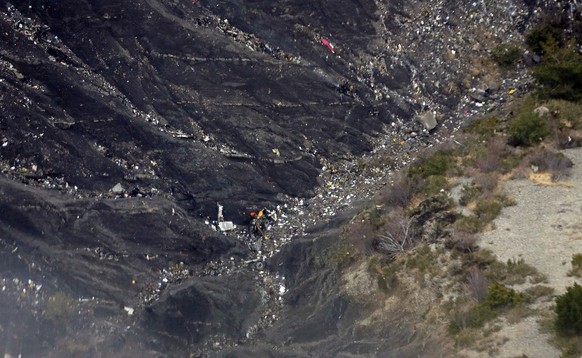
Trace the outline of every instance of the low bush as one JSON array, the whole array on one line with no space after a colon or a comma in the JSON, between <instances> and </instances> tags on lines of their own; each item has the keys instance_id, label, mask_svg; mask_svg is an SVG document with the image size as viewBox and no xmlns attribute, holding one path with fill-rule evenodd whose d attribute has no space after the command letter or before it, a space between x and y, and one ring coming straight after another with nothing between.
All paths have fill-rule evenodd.
<instances>
[{"instance_id":1,"label":"low bush","mask_svg":"<svg viewBox=\"0 0 582 358\"><path fill-rule=\"evenodd\" d=\"M464 185L461 191L461 196L459 200L459 204L465 206L472 202L477 198L479 197L482 192L482 188L480 186L474 185Z\"/></svg>"},{"instance_id":2,"label":"low bush","mask_svg":"<svg viewBox=\"0 0 582 358\"><path fill-rule=\"evenodd\" d=\"M401 176L395 180L395 182L390 186L381 191L378 197L378 201L382 204L390 207L405 208L409 205L413 197L421 190L419 181L406 176Z\"/></svg>"},{"instance_id":3,"label":"low bush","mask_svg":"<svg viewBox=\"0 0 582 358\"><path fill-rule=\"evenodd\" d=\"M408 177L416 177L427 178L431 176L444 176L447 172L447 171L453 167L454 159L452 151L448 150L440 150L427 158L421 159L411 165L408 169Z\"/></svg>"},{"instance_id":4,"label":"low bush","mask_svg":"<svg viewBox=\"0 0 582 358\"><path fill-rule=\"evenodd\" d=\"M484 249L479 250L462 256L461 261L462 259L462 265L465 269L469 269L473 267L480 268L478 269L484 270L488 268L491 264L497 261L495 256L490 250Z\"/></svg>"},{"instance_id":5,"label":"low bush","mask_svg":"<svg viewBox=\"0 0 582 358\"><path fill-rule=\"evenodd\" d=\"M463 231L471 233L476 233L481 231L499 215L503 207L513 205L515 204L515 202L503 196L498 195L493 197L480 197L476 202L473 216L459 216L455 222L455 226L457 230Z\"/></svg>"},{"instance_id":6,"label":"low bush","mask_svg":"<svg viewBox=\"0 0 582 358\"><path fill-rule=\"evenodd\" d=\"M356 249L365 254L370 248L372 242L377 234L377 229L369 220L365 215L360 215L357 217L344 227L342 235L346 242L339 246L339 250L338 253L343 250L352 251L352 252Z\"/></svg>"},{"instance_id":7,"label":"low bush","mask_svg":"<svg viewBox=\"0 0 582 358\"><path fill-rule=\"evenodd\" d=\"M525 300L525 295L503 285L494 282L488 286L481 303L470 305L465 304L452 312L449 327L449 333L454 334L459 333L467 328L476 328L481 327L487 322L498 316L502 312L508 309L521 305Z\"/></svg>"},{"instance_id":8,"label":"low bush","mask_svg":"<svg viewBox=\"0 0 582 358\"><path fill-rule=\"evenodd\" d=\"M526 110L520 113L510 121L508 131L510 144L516 146L529 146L537 144L550 134L546 120L542 118L532 111Z\"/></svg>"},{"instance_id":9,"label":"low bush","mask_svg":"<svg viewBox=\"0 0 582 358\"><path fill-rule=\"evenodd\" d=\"M399 262L383 259L377 258L379 257L375 257L370 260L369 267L370 272L377 277L377 283L379 288L386 293L388 293L396 287L398 283L398 277L397 273L401 270L402 266Z\"/></svg>"},{"instance_id":10,"label":"low bush","mask_svg":"<svg viewBox=\"0 0 582 358\"><path fill-rule=\"evenodd\" d=\"M525 296L521 293L516 292L516 291L497 282L494 282L488 287L486 296L483 303L487 306L492 309L500 309L510 307L525 302Z\"/></svg>"},{"instance_id":11,"label":"low bush","mask_svg":"<svg viewBox=\"0 0 582 358\"><path fill-rule=\"evenodd\" d=\"M525 283L527 278L529 277L532 283L537 283L545 281L546 279L545 275L541 274L536 268L526 263L523 259L513 260L509 259L506 264L498 261L492 262L486 270L485 270L487 277L494 281L509 285Z\"/></svg>"},{"instance_id":12,"label":"low bush","mask_svg":"<svg viewBox=\"0 0 582 358\"><path fill-rule=\"evenodd\" d=\"M473 178L473 182L477 187L481 188L483 193L492 193L497 187L499 180L498 176L496 174L488 173L476 173Z\"/></svg>"},{"instance_id":13,"label":"low bush","mask_svg":"<svg viewBox=\"0 0 582 358\"><path fill-rule=\"evenodd\" d=\"M456 230L447 240L446 239L444 244L446 248L452 250L456 250L460 252L467 253L472 252L478 249L477 241L478 242L477 236L473 233L461 231Z\"/></svg>"},{"instance_id":14,"label":"low bush","mask_svg":"<svg viewBox=\"0 0 582 358\"><path fill-rule=\"evenodd\" d=\"M487 290L490 284L490 280L486 276L483 271L475 267L474 267L469 270L466 283L465 288L471 298L472 298L477 302L482 302L485 298L487 294Z\"/></svg>"},{"instance_id":15,"label":"low bush","mask_svg":"<svg viewBox=\"0 0 582 358\"><path fill-rule=\"evenodd\" d=\"M358 250L350 241L345 238L342 238L337 242L337 246L333 250L329 258L330 262L336 265L340 268L344 268L348 266L355 261L357 256L356 254Z\"/></svg>"},{"instance_id":16,"label":"low bush","mask_svg":"<svg viewBox=\"0 0 582 358\"><path fill-rule=\"evenodd\" d=\"M449 333L453 334L457 334L468 328L475 328L482 327L486 322L491 320L497 316L498 312L483 304L475 304L473 305L466 305L458 310L454 310L452 314L448 329Z\"/></svg>"},{"instance_id":17,"label":"low bush","mask_svg":"<svg viewBox=\"0 0 582 358\"><path fill-rule=\"evenodd\" d=\"M484 225L494 220L498 216L501 211L503 207L503 203L499 199L495 198L486 198L478 200L476 203L475 215L483 221Z\"/></svg>"},{"instance_id":18,"label":"low bush","mask_svg":"<svg viewBox=\"0 0 582 358\"><path fill-rule=\"evenodd\" d=\"M560 122L566 127L573 129L582 129L582 103L579 103L562 100L550 100L546 105L552 114Z\"/></svg>"},{"instance_id":19,"label":"low bush","mask_svg":"<svg viewBox=\"0 0 582 358\"><path fill-rule=\"evenodd\" d=\"M540 148L535 150L525 158L527 161L529 166L535 166L539 171L551 173L554 180L560 179L569 175L569 170L573 167L573 162L562 153L546 150L548 149Z\"/></svg>"},{"instance_id":20,"label":"low bush","mask_svg":"<svg viewBox=\"0 0 582 358\"><path fill-rule=\"evenodd\" d=\"M556 327L561 333L578 335L582 334L582 287L576 283L574 285L567 288L567 292L556 298L556 305L555 310L557 315L556 320Z\"/></svg>"},{"instance_id":21,"label":"low bush","mask_svg":"<svg viewBox=\"0 0 582 358\"><path fill-rule=\"evenodd\" d=\"M578 53L575 43L571 42L563 47L558 47L556 42L547 42L544 51L548 54L544 57L544 61L532 69L532 75L540 86L537 91L538 95L542 98L561 99L575 102L582 100L582 56Z\"/></svg>"},{"instance_id":22,"label":"low bush","mask_svg":"<svg viewBox=\"0 0 582 358\"><path fill-rule=\"evenodd\" d=\"M392 211L386 218L384 226L382 227L381 234L376 236L372 244L373 248L378 252L393 258L400 253L405 252L413 248L417 245L421 238L413 222L414 221L401 211Z\"/></svg>"},{"instance_id":23,"label":"low bush","mask_svg":"<svg viewBox=\"0 0 582 358\"><path fill-rule=\"evenodd\" d=\"M417 248L415 253L406 263L406 268L416 269L423 273L429 271L436 263L436 255L432 251L428 245L422 245Z\"/></svg>"},{"instance_id":24,"label":"low bush","mask_svg":"<svg viewBox=\"0 0 582 358\"><path fill-rule=\"evenodd\" d=\"M460 215L457 219L455 223L455 228L456 230L475 234L479 232L483 229L484 225L482 220L476 216L466 216Z\"/></svg>"},{"instance_id":25,"label":"low bush","mask_svg":"<svg viewBox=\"0 0 582 358\"><path fill-rule=\"evenodd\" d=\"M446 177L442 175L432 175L420 180L420 185L422 192L428 195L435 194L439 193L442 189L446 190L450 188L450 186Z\"/></svg>"},{"instance_id":26,"label":"low bush","mask_svg":"<svg viewBox=\"0 0 582 358\"><path fill-rule=\"evenodd\" d=\"M470 133L475 134L483 138L489 138L494 136L500 123L499 119L495 117L487 117L489 118L484 118L472 121L471 123L463 128L464 133Z\"/></svg>"},{"instance_id":27,"label":"low bush","mask_svg":"<svg viewBox=\"0 0 582 358\"><path fill-rule=\"evenodd\" d=\"M561 30L548 24L543 24L536 27L526 35L526 43L535 53L540 54L544 54L544 46L550 41L558 43L562 42L562 37Z\"/></svg>"},{"instance_id":28,"label":"low bush","mask_svg":"<svg viewBox=\"0 0 582 358\"><path fill-rule=\"evenodd\" d=\"M482 172L487 173L498 171L502 168L502 158L498 152L487 151L475 159L475 167Z\"/></svg>"},{"instance_id":29,"label":"low bush","mask_svg":"<svg viewBox=\"0 0 582 358\"><path fill-rule=\"evenodd\" d=\"M570 274L575 276L582 277L582 253L577 253L572 255L571 263L572 267L572 269L570 272Z\"/></svg>"},{"instance_id":30,"label":"low bush","mask_svg":"<svg viewBox=\"0 0 582 358\"><path fill-rule=\"evenodd\" d=\"M525 295L529 297L529 301L533 302L534 301L538 299L543 297L547 297L553 295L555 291L556 290L552 287L541 285L537 285L535 286L529 287L529 288L525 290Z\"/></svg>"},{"instance_id":31,"label":"low bush","mask_svg":"<svg viewBox=\"0 0 582 358\"><path fill-rule=\"evenodd\" d=\"M507 68L515 66L519 60L521 56L521 52L517 46L509 44L502 44L493 49L492 56L495 61L499 66Z\"/></svg>"}]
</instances>

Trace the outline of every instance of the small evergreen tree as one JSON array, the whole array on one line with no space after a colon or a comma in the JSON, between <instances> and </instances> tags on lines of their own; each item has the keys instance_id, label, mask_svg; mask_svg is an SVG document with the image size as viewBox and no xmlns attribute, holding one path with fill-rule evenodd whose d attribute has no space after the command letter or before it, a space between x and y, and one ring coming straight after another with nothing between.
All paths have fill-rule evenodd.
<instances>
[{"instance_id":1,"label":"small evergreen tree","mask_svg":"<svg viewBox=\"0 0 582 358\"><path fill-rule=\"evenodd\" d=\"M557 315L556 322L556 326L558 330L564 333L582 334L582 287L575 282L574 286L568 287L566 293L556 298L556 308L555 308Z\"/></svg>"},{"instance_id":2,"label":"small evergreen tree","mask_svg":"<svg viewBox=\"0 0 582 358\"><path fill-rule=\"evenodd\" d=\"M582 100L582 56L577 52L575 43L572 41L561 48L558 42L551 37L544 45L544 59L542 63L532 69L532 74L540 86L538 93L543 98L549 98L562 99L572 101L577 101Z\"/></svg>"},{"instance_id":3,"label":"small evergreen tree","mask_svg":"<svg viewBox=\"0 0 582 358\"><path fill-rule=\"evenodd\" d=\"M538 54L548 53L544 47L548 41L553 41L557 43L560 43L562 39L561 30L552 26L548 24L544 24L533 29L526 37L526 42L533 51Z\"/></svg>"},{"instance_id":4,"label":"small evergreen tree","mask_svg":"<svg viewBox=\"0 0 582 358\"><path fill-rule=\"evenodd\" d=\"M542 118L532 111L525 111L521 113L509 123L508 133L509 135L509 143L516 146L530 146L538 143L545 137L550 134L546 120Z\"/></svg>"}]
</instances>

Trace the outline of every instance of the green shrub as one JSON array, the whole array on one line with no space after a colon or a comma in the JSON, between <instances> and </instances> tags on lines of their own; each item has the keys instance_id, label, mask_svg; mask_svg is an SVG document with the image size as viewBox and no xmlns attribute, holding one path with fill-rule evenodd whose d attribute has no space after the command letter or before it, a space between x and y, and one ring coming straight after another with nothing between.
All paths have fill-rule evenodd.
<instances>
[{"instance_id":1,"label":"green shrub","mask_svg":"<svg viewBox=\"0 0 582 358\"><path fill-rule=\"evenodd\" d=\"M406 263L406 267L411 268L417 269L421 272L426 272L430 270L436 263L436 258L434 253L433 253L428 245L422 245L417 248L415 255L410 258Z\"/></svg>"},{"instance_id":2,"label":"green shrub","mask_svg":"<svg viewBox=\"0 0 582 358\"><path fill-rule=\"evenodd\" d=\"M484 118L476 120L471 123L462 129L466 133L470 133L478 135L485 138L492 137L496 132L500 122L498 118L494 117L487 117L489 118Z\"/></svg>"},{"instance_id":3,"label":"green shrub","mask_svg":"<svg viewBox=\"0 0 582 358\"><path fill-rule=\"evenodd\" d=\"M538 299L543 297L547 297L553 295L555 291L553 287L545 286L541 285L538 285L530 287L529 288L525 290L525 294L530 297L528 301L534 301Z\"/></svg>"},{"instance_id":4,"label":"green shrub","mask_svg":"<svg viewBox=\"0 0 582 358\"><path fill-rule=\"evenodd\" d=\"M556 327L560 332L570 334L582 334L582 287L576 283L574 285L567 288L567 292L556 298L556 305L555 310L557 314L556 321Z\"/></svg>"},{"instance_id":5,"label":"green shrub","mask_svg":"<svg viewBox=\"0 0 582 358\"><path fill-rule=\"evenodd\" d=\"M479 250L462 256L462 264L465 269L471 268L472 267L476 267L482 270L484 270L488 267L494 262L498 262L495 256L490 250L484 249Z\"/></svg>"},{"instance_id":6,"label":"green shrub","mask_svg":"<svg viewBox=\"0 0 582 358\"><path fill-rule=\"evenodd\" d=\"M540 117L532 111L527 110L522 112L510 122L508 130L509 138L509 143L515 146L529 146L537 144L545 137L550 134L546 120Z\"/></svg>"},{"instance_id":7,"label":"green shrub","mask_svg":"<svg viewBox=\"0 0 582 358\"><path fill-rule=\"evenodd\" d=\"M541 54L545 53L544 48L545 44L552 41L560 44L562 37L561 30L547 24L543 24L533 29L526 37L526 42L529 47L537 54Z\"/></svg>"},{"instance_id":8,"label":"green shrub","mask_svg":"<svg viewBox=\"0 0 582 358\"><path fill-rule=\"evenodd\" d=\"M582 100L582 56L576 51L576 45L572 42L561 48L554 42L548 42L545 47L546 54L543 61L538 65L532 69L532 74L536 81L541 86L538 90L538 95L542 98L562 99L572 101L578 101Z\"/></svg>"},{"instance_id":9,"label":"green shrub","mask_svg":"<svg viewBox=\"0 0 582 358\"><path fill-rule=\"evenodd\" d=\"M483 303L475 304L469 306L465 305L458 308L452 312L451 318L448 329L450 334L455 334L459 333L467 328L477 328L481 327L487 322L498 316L502 312L507 309L518 306L525 301L525 295L519 293L512 289L497 283L493 283L488 287Z\"/></svg>"},{"instance_id":10,"label":"green shrub","mask_svg":"<svg viewBox=\"0 0 582 358\"><path fill-rule=\"evenodd\" d=\"M460 231L464 231L465 232L474 234L480 232L484 227L483 221L476 216L464 216L460 215L457 219L455 223L455 228Z\"/></svg>"},{"instance_id":11,"label":"green shrub","mask_svg":"<svg viewBox=\"0 0 582 358\"><path fill-rule=\"evenodd\" d=\"M477 200L474 212L475 216L459 216L455 223L456 229L470 233L476 233L481 231L499 215L503 207L513 205L515 204L515 202L503 196L496 196L492 198L481 198Z\"/></svg>"},{"instance_id":12,"label":"green shrub","mask_svg":"<svg viewBox=\"0 0 582 358\"><path fill-rule=\"evenodd\" d=\"M482 193L482 189L480 187L473 185L464 185L461 192L461 196L459 200L459 204L465 206L467 205L474 200Z\"/></svg>"},{"instance_id":13,"label":"green shrub","mask_svg":"<svg viewBox=\"0 0 582 358\"><path fill-rule=\"evenodd\" d=\"M516 65L521 56L520 50L517 46L509 44L503 44L496 47L492 52L492 56L496 63L502 67L508 68Z\"/></svg>"},{"instance_id":14,"label":"green shrub","mask_svg":"<svg viewBox=\"0 0 582 358\"><path fill-rule=\"evenodd\" d=\"M422 184L422 191L426 194L434 194L439 193L441 189L448 189L450 186L445 176L439 175L431 175L424 180Z\"/></svg>"},{"instance_id":15,"label":"green shrub","mask_svg":"<svg viewBox=\"0 0 582 358\"><path fill-rule=\"evenodd\" d=\"M488 223L494 220L499 214L503 208L503 204L496 198L485 198L477 201L476 206L475 212L476 216L480 218L483 222Z\"/></svg>"},{"instance_id":16,"label":"green shrub","mask_svg":"<svg viewBox=\"0 0 582 358\"><path fill-rule=\"evenodd\" d=\"M486 276L492 281L498 282L509 285L525 283L528 276L532 283L540 283L548 279L534 267L526 263L523 259L513 260L509 259L506 264L498 261L492 262L485 270Z\"/></svg>"},{"instance_id":17,"label":"green shrub","mask_svg":"<svg viewBox=\"0 0 582 358\"><path fill-rule=\"evenodd\" d=\"M489 287L483 303L492 309L499 309L514 306L521 303L525 301L525 296L521 293L519 293L514 290L499 283L493 282Z\"/></svg>"},{"instance_id":18,"label":"green shrub","mask_svg":"<svg viewBox=\"0 0 582 358\"><path fill-rule=\"evenodd\" d=\"M414 163L409 167L408 172L409 177L416 177L427 178L431 176L441 176L445 175L448 170L452 167L453 159L452 152L448 151L437 151L435 154L425 159L422 159L415 163Z\"/></svg>"},{"instance_id":19,"label":"green shrub","mask_svg":"<svg viewBox=\"0 0 582 358\"><path fill-rule=\"evenodd\" d=\"M355 245L350 242L347 238L343 237L339 239L336 246L333 250L330 256L329 260L334 264L342 268L347 266L355 261L357 249Z\"/></svg>"},{"instance_id":20,"label":"green shrub","mask_svg":"<svg viewBox=\"0 0 582 358\"><path fill-rule=\"evenodd\" d=\"M483 326L487 322L498 316L498 311L492 309L488 306L483 304L474 304L468 309L463 307L452 312L451 318L449 323L448 330L450 334L457 334L468 328L478 328Z\"/></svg>"},{"instance_id":21,"label":"green shrub","mask_svg":"<svg viewBox=\"0 0 582 358\"><path fill-rule=\"evenodd\" d=\"M572 264L572 270L569 274L574 275L580 277L582 276L582 253L572 254L571 266Z\"/></svg>"}]
</instances>

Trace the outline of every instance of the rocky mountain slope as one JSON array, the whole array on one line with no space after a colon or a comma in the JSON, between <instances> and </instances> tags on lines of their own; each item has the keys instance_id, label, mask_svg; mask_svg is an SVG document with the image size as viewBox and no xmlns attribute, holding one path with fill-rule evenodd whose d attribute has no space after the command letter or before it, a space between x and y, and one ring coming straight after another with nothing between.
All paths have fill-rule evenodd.
<instances>
[{"instance_id":1,"label":"rocky mountain slope","mask_svg":"<svg viewBox=\"0 0 582 358\"><path fill-rule=\"evenodd\" d=\"M503 74L487 60L492 47L518 37L540 17L546 2L500 0L495 2L423 1L217 1L196 0L77 1L31 0L0 3L0 193L0 350L11 356L138 356L230 355L235 356L317 356L361 355L408 356L429 352L447 354L434 339L417 336L403 317L394 313L393 325L361 329L354 324L365 307L340 291L340 273L333 261L333 248L352 209L389 176L392 165L365 174L357 170L357 158L380 149L393 153L395 162L414 157L415 148L429 145L461 125L466 118L493 110L512 98L510 93L527 89L530 82L523 69ZM266 207L274 214L268 239L251 234L249 213ZM236 223L235 231L222 232L215 227L219 220ZM566 16L569 2L551 4ZM222 218L217 215L217 203L223 206ZM528 53L523 62L534 60Z\"/></svg>"}]
</instances>

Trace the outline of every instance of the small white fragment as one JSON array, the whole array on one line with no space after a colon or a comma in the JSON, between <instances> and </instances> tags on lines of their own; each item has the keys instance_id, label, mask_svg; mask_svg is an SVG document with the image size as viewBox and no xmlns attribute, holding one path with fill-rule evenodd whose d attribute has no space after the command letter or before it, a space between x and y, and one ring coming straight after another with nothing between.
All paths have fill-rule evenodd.
<instances>
[{"instance_id":1,"label":"small white fragment","mask_svg":"<svg viewBox=\"0 0 582 358\"><path fill-rule=\"evenodd\" d=\"M233 222L231 221L223 221L218 223L219 229L224 232L234 230L235 226Z\"/></svg>"},{"instance_id":2,"label":"small white fragment","mask_svg":"<svg viewBox=\"0 0 582 358\"><path fill-rule=\"evenodd\" d=\"M134 308L126 306L125 305L124 309L127 313L127 314L131 316L131 314L132 316L134 312Z\"/></svg>"}]
</instances>

